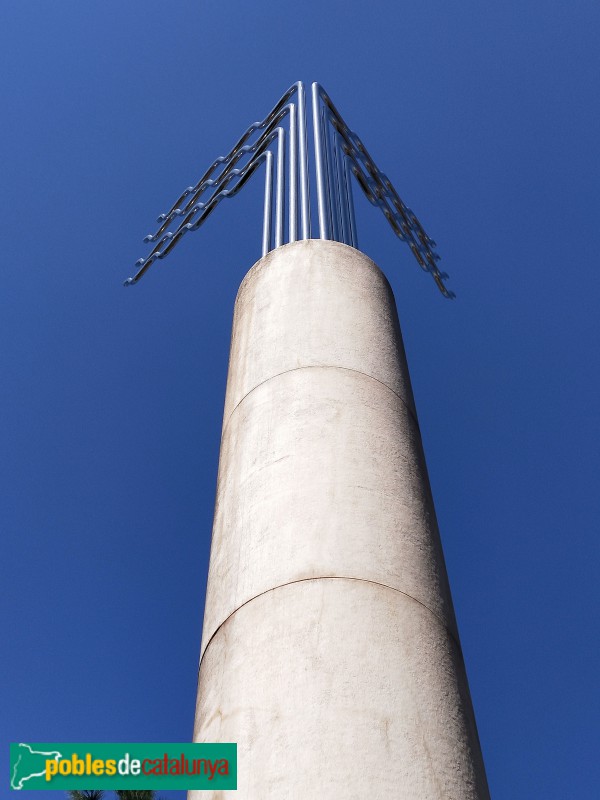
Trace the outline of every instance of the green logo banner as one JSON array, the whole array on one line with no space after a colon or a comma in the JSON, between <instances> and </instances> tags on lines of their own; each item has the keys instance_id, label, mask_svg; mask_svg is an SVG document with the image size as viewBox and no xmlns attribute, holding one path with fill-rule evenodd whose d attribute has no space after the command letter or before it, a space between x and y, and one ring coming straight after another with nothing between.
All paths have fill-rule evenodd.
<instances>
[{"instance_id":1,"label":"green logo banner","mask_svg":"<svg viewBox=\"0 0 600 800\"><path fill-rule=\"evenodd\" d=\"M220 790L237 788L237 744L231 743L10 743L10 785L13 790L32 790L49 789L53 790L154 789L173 789Z\"/></svg>"}]
</instances>

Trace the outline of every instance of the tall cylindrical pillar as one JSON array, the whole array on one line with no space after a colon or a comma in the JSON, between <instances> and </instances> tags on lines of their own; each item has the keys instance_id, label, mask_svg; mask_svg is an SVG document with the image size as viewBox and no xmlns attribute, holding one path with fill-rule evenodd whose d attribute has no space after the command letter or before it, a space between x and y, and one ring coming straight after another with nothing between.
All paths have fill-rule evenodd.
<instances>
[{"instance_id":1,"label":"tall cylindrical pillar","mask_svg":"<svg viewBox=\"0 0 600 800\"><path fill-rule=\"evenodd\" d=\"M359 251L334 241L304 240L278 248L259 261L245 277L236 299L202 644L194 741L238 742L238 790L213 795L241 800L350 800L354 798L377 800L482 800L489 795L457 631L394 299L389 284L377 266ZM189 793L196 800L210 796L205 792Z\"/></svg>"}]
</instances>

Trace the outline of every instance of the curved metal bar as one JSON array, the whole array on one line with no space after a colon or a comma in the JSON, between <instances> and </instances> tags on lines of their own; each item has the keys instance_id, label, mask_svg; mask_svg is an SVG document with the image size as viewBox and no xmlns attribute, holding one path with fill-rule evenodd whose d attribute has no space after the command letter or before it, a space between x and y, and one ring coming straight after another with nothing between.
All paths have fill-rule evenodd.
<instances>
[{"instance_id":1,"label":"curved metal bar","mask_svg":"<svg viewBox=\"0 0 600 800\"><path fill-rule=\"evenodd\" d=\"M343 155L342 155L344 166L344 180L346 197L348 212L350 239L349 243L353 248L358 248L358 239L352 189L352 185L349 160Z\"/></svg>"},{"instance_id":2,"label":"curved metal bar","mask_svg":"<svg viewBox=\"0 0 600 800\"><path fill-rule=\"evenodd\" d=\"M328 118L344 143L344 149L347 155L351 155L357 168L363 175L358 177L361 187L371 202L383 208L387 208L390 214L394 215L393 210L388 206L387 199L388 191L384 181L391 186L389 179L377 168L357 134L350 130L324 90L319 85L319 95L326 105L329 111ZM396 194L399 203L398 210L403 215L407 228L404 233L410 237L410 220L405 213L407 209ZM365 184L371 187L372 194L366 190ZM366 175L362 169L366 169Z\"/></svg>"},{"instance_id":3,"label":"curved metal bar","mask_svg":"<svg viewBox=\"0 0 600 800\"><path fill-rule=\"evenodd\" d=\"M297 169L297 146L298 138L296 106L290 103L289 124L290 139L289 146L289 209L288 232L288 241L291 243L297 241L297 184L298 180Z\"/></svg>"},{"instance_id":4,"label":"curved metal bar","mask_svg":"<svg viewBox=\"0 0 600 800\"><path fill-rule=\"evenodd\" d=\"M333 140L332 144L335 169L335 182L337 194L338 224L340 235L340 241L349 245L348 225L346 213L347 209L345 198L342 169L342 157L339 140L339 136L335 130L333 132Z\"/></svg>"},{"instance_id":5,"label":"curved metal bar","mask_svg":"<svg viewBox=\"0 0 600 800\"><path fill-rule=\"evenodd\" d=\"M388 193L382 194L380 187L370 176L365 176L360 163L355 157L356 150L344 149L352 164L351 170L357 179L366 197L372 204L380 207L395 233L400 239L408 244L419 264L426 271L447 277L447 273L441 273L437 267L436 262L440 259L439 255L432 250L434 242L427 236L428 242L424 243L421 237L415 238L416 231L412 223L416 218L409 209L404 208L404 213L400 214L390 207L388 200L395 200ZM413 218L407 217L409 213Z\"/></svg>"},{"instance_id":6,"label":"curved metal bar","mask_svg":"<svg viewBox=\"0 0 600 800\"><path fill-rule=\"evenodd\" d=\"M154 261L166 257L183 235L189 231L197 230L205 221L222 199L233 197L239 192L259 166L262 161L267 160L267 151L263 151L241 170L234 170L228 181L235 177L239 178L238 182L230 189L223 189L215 194L211 198L204 206L202 215L194 222L182 222L176 231L164 236L160 243L168 242L162 251L156 248L152 252L146 259L141 258L135 263L141 267L135 275L125 281L123 285L133 285L142 277Z\"/></svg>"},{"instance_id":7,"label":"curved metal bar","mask_svg":"<svg viewBox=\"0 0 600 800\"><path fill-rule=\"evenodd\" d=\"M221 163L229 160L234 154L251 136L255 131L265 128L282 109L290 98L298 91L298 82L290 86L263 120L251 124L237 141L228 154L215 160L205 175L197 183L195 187L191 187L192 192L198 188L203 181L210 176L208 173ZM190 192L190 187L187 188L177 200L169 213L181 204L181 203ZM160 219L167 215L161 215Z\"/></svg>"},{"instance_id":8,"label":"curved metal bar","mask_svg":"<svg viewBox=\"0 0 600 800\"><path fill-rule=\"evenodd\" d=\"M198 211L202 211L208 207L216 195L235 177L242 176L248 165L241 169L232 168L218 178L209 180L207 184L215 187L212 195L206 203L198 202L188 210L184 219L179 225L178 229L174 232L168 232L163 234L161 238L150 253L148 258L152 258L157 252L161 251L163 244L174 237L178 236L180 230L185 226L193 223L194 218ZM278 131L281 130L277 128L269 133L261 137L260 144L257 155L265 149L275 138L279 136ZM173 247L169 247L164 254L166 255ZM142 263L144 259L139 259L136 264Z\"/></svg>"},{"instance_id":9,"label":"curved metal bar","mask_svg":"<svg viewBox=\"0 0 600 800\"><path fill-rule=\"evenodd\" d=\"M309 238L311 230L305 92L303 82L297 82L290 87L264 119L249 126L228 154L215 160L195 186L187 187L167 214L159 216L160 228L144 239L154 245L148 257L137 261L138 273L125 284L135 283L155 260L165 258L186 232L199 228L223 198L235 196L264 159L266 166L262 247L263 254L285 242L285 215L286 177L288 182L288 242ZM323 88L317 83L312 84L312 113L317 186L319 238L336 240L357 247L357 234L353 200L351 173L355 177L369 202L380 208L397 238L407 243L420 267L431 274L441 292L447 297L455 296L443 284L448 275L438 269L434 241L427 235L417 217L403 202L389 179L377 166L358 135L350 129ZM286 176L286 134L281 122L289 116L289 168ZM171 221L179 216L183 218L174 231L167 230ZM277 141L276 163L269 147L276 137ZM201 200L202 194L211 191L207 200ZM297 103L290 101L296 93Z\"/></svg>"},{"instance_id":10,"label":"curved metal bar","mask_svg":"<svg viewBox=\"0 0 600 800\"><path fill-rule=\"evenodd\" d=\"M305 91L303 81L298 81L296 85L297 89L298 113L298 140L300 175L300 191L301 207L302 239L309 239L311 236L311 223L309 201L310 200L309 189L308 157L305 98Z\"/></svg>"},{"instance_id":11,"label":"curved metal bar","mask_svg":"<svg viewBox=\"0 0 600 800\"><path fill-rule=\"evenodd\" d=\"M358 138L353 134L353 142L347 142L348 152L355 156L355 162L360 169L362 164L367 171L367 175L363 175L366 182L370 187L376 199L376 203L383 209L388 220L392 217L398 217L397 221L400 226L402 235L399 234L401 238L410 243L411 239L416 248L429 247L429 242L421 238L420 242L415 237L414 221L416 217L405 205L398 196L387 176L380 172L368 155L359 139L357 146L353 146ZM393 208L390 208L390 200Z\"/></svg>"},{"instance_id":12,"label":"curved metal bar","mask_svg":"<svg viewBox=\"0 0 600 800\"><path fill-rule=\"evenodd\" d=\"M408 244L419 266L425 271L430 273L435 281L441 293L448 299L455 299L455 294L445 286L443 281L449 278L448 273L440 271L436 263L439 259L439 255L433 252L429 247L425 249L415 240L412 229L407 231L407 226L398 220L398 215L393 213L383 198L381 198L371 180L364 175L359 164L350 152L346 154L350 162L350 169L357 179L366 197L372 204L380 207L397 237Z\"/></svg>"},{"instance_id":13,"label":"curved metal bar","mask_svg":"<svg viewBox=\"0 0 600 800\"><path fill-rule=\"evenodd\" d=\"M329 136L329 129L323 107L320 109L321 125L321 131L323 155L324 173L324 181L327 216L328 227L331 239L337 240L337 228L334 224L334 212L333 208L334 196L332 187L331 176L330 151L328 140Z\"/></svg>"},{"instance_id":14,"label":"curved metal bar","mask_svg":"<svg viewBox=\"0 0 600 800\"><path fill-rule=\"evenodd\" d=\"M266 256L271 248L271 230L272 208L273 172L273 156L271 152L267 150L265 154L266 158L265 183L263 218L262 257Z\"/></svg>"},{"instance_id":15,"label":"curved metal bar","mask_svg":"<svg viewBox=\"0 0 600 800\"><path fill-rule=\"evenodd\" d=\"M327 183L329 199L330 226L333 240L341 241L340 235L338 217L338 197L335 184L335 171L334 154L331 139L332 130L331 126L327 124L327 112L324 107L322 110L324 149L326 155L327 175Z\"/></svg>"},{"instance_id":16,"label":"curved metal bar","mask_svg":"<svg viewBox=\"0 0 600 800\"><path fill-rule=\"evenodd\" d=\"M350 244L350 224L348 210L348 196L345 182L344 163L344 157L340 143L340 138L338 133L334 130L334 137L335 159L337 178L338 193L340 209L340 228L344 244Z\"/></svg>"},{"instance_id":17,"label":"curved metal bar","mask_svg":"<svg viewBox=\"0 0 600 800\"><path fill-rule=\"evenodd\" d=\"M369 171L365 172L365 166L361 153L354 143L354 134L347 128L347 132L341 129L340 122L329 112L328 120L342 141L342 150L351 163L351 171L355 176L365 195L372 204L381 208L382 212L398 237L403 241L408 242L411 238L411 232L409 227L397 218L397 214L389 204L387 194L372 176Z\"/></svg>"},{"instance_id":18,"label":"curved metal bar","mask_svg":"<svg viewBox=\"0 0 600 800\"><path fill-rule=\"evenodd\" d=\"M276 211L275 234L275 247L279 247L283 244L284 232L284 203L285 181L285 130L279 126L277 129L278 138L277 161L276 196Z\"/></svg>"},{"instance_id":19,"label":"curved metal bar","mask_svg":"<svg viewBox=\"0 0 600 800\"><path fill-rule=\"evenodd\" d=\"M292 85L263 120L250 125L227 155L217 158L210 166L195 186L186 188L168 212L159 216L158 221L163 223L155 234L147 236L145 241L155 241L164 233L170 222L175 216L186 214L202 194L204 185L221 163L227 165L219 177L223 177L229 165L238 160L241 153L253 152L259 145L261 137L252 145L244 145L256 130L264 130L266 136L291 110L293 104L287 102L296 92L298 97L300 168L302 207L302 220L303 238L310 238L310 220L308 204L308 179L304 93L304 84L300 81ZM193 196L181 210L181 203L191 194Z\"/></svg>"},{"instance_id":20,"label":"curved metal bar","mask_svg":"<svg viewBox=\"0 0 600 800\"><path fill-rule=\"evenodd\" d=\"M163 223L154 235L146 235L144 242L155 241L164 234L170 223L177 216L183 216L189 213L206 189L223 181L235 165L244 155L259 151L278 124L292 109L292 104L288 104L270 119L263 132L254 143L243 146L226 156L216 159L203 177L193 189L192 195L183 208L174 207L167 213L158 218L163 219ZM225 166L217 177L213 179L206 177L213 173L217 166L225 162ZM256 126L263 123L255 123Z\"/></svg>"},{"instance_id":21,"label":"curved metal bar","mask_svg":"<svg viewBox=\"0 0 600 800\"><path fill-rule=\"evenodd\" d=\"M318 212L319 226L319 237L322 239L329 239L328 213L325 183L326 178L323 148L322 121L319 106L318 94L319 86L316 82L312 84L312 103L315 162L317 189Z\"/></svg>"},{"instance_id":22,"label":"curved metal bar","mask_svg":"<svg viewBox=\"0 0 600 800\"><path fill-rule=\"evenodd\" d=\"M380 207L397 236L407 242L417 261L422 268L431 273L443 294L450 298L454 296L442 283L447 275L438 269L436 262L440 257L432 251L436 244L425 232L415 214L404 204L386 175L380 171L358 136L347 125L323 88L318 84L313 84L313 102L320 99L329 112L329 118L334 128L339 134L344 144L346 155L352 157L353 165L352 170L370 202Z\"/></svg>"}]
</instances>

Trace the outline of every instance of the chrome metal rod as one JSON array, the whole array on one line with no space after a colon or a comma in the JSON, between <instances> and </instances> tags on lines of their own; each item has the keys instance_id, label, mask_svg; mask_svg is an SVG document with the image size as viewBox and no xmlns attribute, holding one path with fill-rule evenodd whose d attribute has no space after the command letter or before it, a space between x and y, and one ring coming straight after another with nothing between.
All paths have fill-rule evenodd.
<instances>
[{"instance_id":1,"label":"chrome metal rod","mask_svg":"<svg viewBox=\"0 0 600 800\"><path fill-rule=\"evenodd\" d=\"M271 248L271 230L272 208L273 172L273 156L271 151L266 151L265 156L266 163L265 178L264 205L263 212L263 226L262 249L262 256L265 257Z\"/></svg>"},{"instance_id":2,"label":"chrome metal rod","mask_svg":"<svg viewBox=\"0 0 600 800\"><path fill-rule=\"evenodd\" d=\"M201 204L203 208L202 213L196 221L192 222L184 220L175 232L165 234L159 245L165 244L164 250L160 250L157 244L148 257L139 259L136 263L139 268L136 274L125 281L123 285L131 285L136 283L145 273L154 261L165 258L186 232L196 230L202 225L222 199L233 197L240 191L254 173L262 161L266 160L266 152L264 150L241 170L234 170L228 178L228 182L234 177L239 177L238 182L230 189L221 189L218 194L214 194L206 204Z\"/></svg>"},{"instance_id":3,"label":"chrome metal rod","mask_svg":"<svg viewBox=\"0 0 600 800\"><path fill-rule=\"evenodd\" d=\"M329 127L327 124L324 108L321 106L320 110L324 174L325 195L328 225L329 235L329 239L337 240L337 230L333 220L333 190L331 178L332 176L330 151L328 139L329 139Z\"/></svg>"},{"instance_id":4,"label":"chrome metal rod","mask_svg":"<svg viewBox=\"0 0 600 800\"><path fill-rule=\"evenodd\" d=\"M278 126L277 131L278 136L277 157L276 198L275 238L275 247L279 247L283 244L284 230L284 203L285 181L285 130Z\"/></svg>"},{"instance_id":5,"label":"chrome metal rod","mask_svg":"<svg viewBox=\"0 0 600 800\"><path fill-rule=\"evenodd\" d=\"M338 177L340 188L340 199L342 224L344 241L347 244L351 245L351 229L349 207L348 187L346 181L346 159L341 148L341 144L339 136L336 131L335 140L336 138L336 149L338 165Z\"/></svg>"},{"instance_id":6,"label":"chrome metal rod","mask_svg":"<svg viewBox=\"0 0 600 800\"><path fill-rule=\"evenodd\" d=\"M226 156L216 159L203 176L193 187L189 187L183 192L167 214L160 215L159 221L166 219L175 209L179 207L185 198L190 194L198 190L203 182L208 179L214 170L219 164L228 162L234 155L248 140L254 132L265 128L271 123L277 124L275 118L287 103L294 93L299 92L299 88L303 84L300 82L296 82L285 92L266 117L261 121L251 124L238 140Z\"/></svg>"},{"instance_id":7,"label":"chrome metal rod","mask_svg":"<svg viewBox=\"0 0 600 800\"><path fill-rule=\"evenodd\" d=\"M321 109L324 139L325 145L324 150L326 158L327 170L327 180L329 200L330 222L331 238L336 241L340 241L340 234L338 220L338 201L335 182L335 173L334 154L331 139L332 128L328 123L328 115L324 105Z\"/></svg>"},{"instance_id":8,"label":"chrome metal rod","mask_svg":"<svg viewBox=\"0 0 600 800\"><path fill-rule=\"evenodd\" d=\"M312 100L313 128L317 190L319 229L319 238L324 239L329 239L328 213L326 203L325 176L325 169L322 144L322 129L319 98L319 83L312 83Z\"/></svg>"},{"instance_id":9,"label":"chrome metal rod","mask_svg":"<svg viewBox=\"0 0 600 800\"><path fill-rule=\"evenodd\" d=\"M349 244L353 247L358 249L358 241L354 206L351 175L349 160L344 156L342 150L342 155L344 166L344 178L348 211L349 221L350 239Z\"/></svg>"},{"instance_id":10,"label":"chrome metal rod","mask_svg":"<svg viewBox=\"0 0 600 800\"><path fill-rule=\"evenodd\" d=\"M259 152L276 127L290 111L294 104L288 104L281 108L279 102L276 107L278 110L276 114L271 113L267 119L266 124L256 122L252 128L265 127L260 136L252 143L233 150L227 156L216 159L200 181L192 189L191 195L183 207L173 207L167 215L161 215L160 219L164 220L157 232L153 235L147 235L143 241L156 241L165 231L172 220L177 216L184 216L192 209L206 189L218 184L225 179L238 161L248 154ZM213 179L209 177L220 163L225 165L219 175Z\"/></svg>"},{"instance_id":11,"label":"chrome metal rod","mask_svg":"<svg viewBox=\"0 0 600 800\"><path fill-rule=\"evenodd\" d=\"M340 241L348 245L347 217L346 217L347 205L343 180L342 169L342 156L339 143L339 137L336 130L332 128L332 142L333 156L335 168L335 180L337 200L338 222Z\"/></svg>"},{"instance_id":12,"label":"chrome metal rod","mask_svg":"<svg viewBox=\"0 0 600 800\"><path fill-rule=\"evenodd\" d=\"M228 154L215 160L196 185L187 187L167 214L159 216L160 226L155 234L148 235L145 240L154 244L148 258L137 260L138 272L128 283L135 282L155 260L164 258L187 232L201 226L223 198L234 196L249 179L262 161L267 161L263 221L263 253L284 244L286 210L288 218L288 242L311 237L310 190L307 137L306 98L304 84L300 81L292 85L264 119L249 126ZM358 242L352 187L353 174L370 203L379 208L396 236L407 244L421 268L431 274L442 293L447 297L454 296L443 283L448 276L438 268L434 241L427 235L415 214L405 205L387 176L377 166L358 135L350 129L324 89L316 81L311 88L319 238L333 239L356 247ZM282 123L289 116L289 145L286 153L286 133ZM278 143L276 160L269 147L276 137ZM173 231L166 230L176 217L183 217ZM208 199L201 199L206 191Z\"/></svg>"},{"instance_id":13,"label":"chrome metal rod","mask_svg":"<svg viewBox=\"0 0 600 800\"><path fill-rule=\"evenodd\" d=\"M436 262L440 257L433 251L435 244L427 235L413 212L404 204L385 174L380 171L366 149L359 137L348 127L324 89L318 85L316 91L313 83L313 98L318 97L330 113L331 124L341 136L345 153L353 160L352 171L370 201L379 206L397 236L407 242L416 260L423 269L431 273L436 283L444 295L450 298L454 296L445 286L443 282L448 275L439 271Z\"/></svg>"},{"instance_id":14,"label":"chrome metal rod","mask_svg":"<svg viewBox=\"0 0 600 800\"><path fill-rule=\"evenodd\" d=\"M298 138L300 178L301 221L302 231L302 239L309 239L311 235L310 202L308 161L307 132L305 90L303 82L299 81L296 85L297 92L298 114Z\"/></svg>"},{"instance_id":15,"label":"chrome metal rod","mask_svg":"<svg viewBox=\"0 0 600 800\"><path fill-rule=\"evenodd\" d=\"M165 233L152 250L148 257L152 259L157 252L161 252L163 257L170 252L175 244L185 231L190 229L195 230L195 216L200 210L203 214L211 212L213 207L211 203L234 178L238 177L243 180L247 170L256 160L256 158L240 169L231 169L217 179L207 181L207 185L214 186L214 191L210 199L205 203L199 202L189 209L176 231ZM264 135L260 139L257 155L264 151L273 140L278 136L277 128ZM166 248L162 250L164 243L168 242ZM205 212L206 208L211 210ZM142 263L140 259L137 263Z\"/></svg>"},{"instance_id":16,"label":"chrome metal rod","mask_svg":"<svg viewBox=\"0 0 600 800\"><path fill-rule=\"evenodd\" d=\"M288 241L294 243L297 239L297 230L298 214L297 210L298 198L297 186L298 178L297 160L298 144L297 113L296 105L290 105L289 120L289 200Z\"/></svg>"}]
</instances>

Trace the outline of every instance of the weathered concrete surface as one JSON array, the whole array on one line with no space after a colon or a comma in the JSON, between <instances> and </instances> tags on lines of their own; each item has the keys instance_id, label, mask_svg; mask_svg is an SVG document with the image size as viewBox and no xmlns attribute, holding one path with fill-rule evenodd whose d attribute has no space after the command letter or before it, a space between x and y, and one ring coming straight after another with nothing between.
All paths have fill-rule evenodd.
<instances>
[{"instance_id":1,"label":"weathered concrete surface","mask_svg":"<svg viewBox=\"0 0 600 800\"><path fill-rule=\"evenodd\" d=\"M489 797L462 659L393 296L385 277L366 256L340 243L312 240L280 247L256 264L244 279L236 300L203 636L195 741L238 741L239 781L236 798L401 798L405 800L480 800Z\"/></svg>"}]
</instances>

